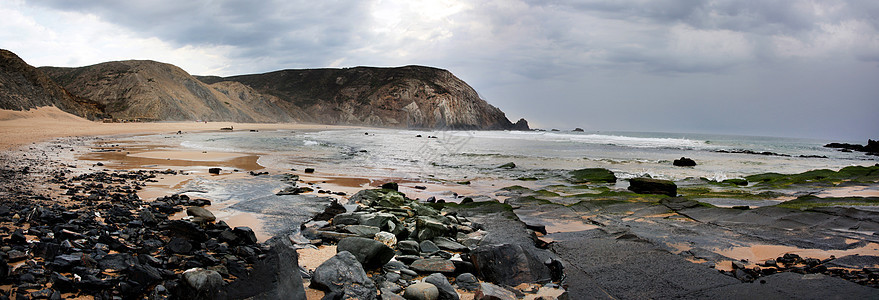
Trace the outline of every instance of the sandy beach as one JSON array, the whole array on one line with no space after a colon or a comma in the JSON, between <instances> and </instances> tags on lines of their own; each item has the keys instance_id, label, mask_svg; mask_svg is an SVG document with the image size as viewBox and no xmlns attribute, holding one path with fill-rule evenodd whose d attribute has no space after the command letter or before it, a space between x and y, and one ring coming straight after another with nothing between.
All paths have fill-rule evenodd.
<instances>
[{"instance_id":1,"label":"sandy beach","mask_svg":"<svg viewBox=\"0 0 879 300\"><path fill-rule=\"evenodd\" d=\"M16 146L24 145L59 137L86 136L104 136L130 134L173 133L180 131L186 132L193 131L213 131L222 128L233 128L237 130L284 129L299 130L311 130L341 128L356 128L349 126L339 126L312 124L276 123L263 124L259 123L206 122L157 122L135 123L105 123L87 120L62 111L54 107L42 107L25 111L0 110L0 150L7 149Z\"/></svg>"}]
</instances>

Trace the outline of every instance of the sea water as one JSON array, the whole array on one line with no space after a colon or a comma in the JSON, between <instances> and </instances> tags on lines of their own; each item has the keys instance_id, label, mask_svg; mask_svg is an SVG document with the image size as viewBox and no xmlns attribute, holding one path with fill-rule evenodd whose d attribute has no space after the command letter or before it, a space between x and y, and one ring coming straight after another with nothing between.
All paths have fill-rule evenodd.
<instances>
[{"instance_id":1,"label":"sea water","mask_svg":"<svg viewBox=\"0 0 879 300\"><path fill-rule=\"evenodd\" d=\"M261 230L269 236L293 230L331 201L327 194L317 194L322 197L275 194L289 184L282 182L283 173L303 174L304 168L315 168L317 177L332 178L336 177L405 182L434 186L422 192L421 199L431 196L443 199L461 198L455 191L474 197L489 198L500 188L511 185L541 186L564 183L567 171L584 168L607 168L623 179L639 176L677 180L700 177L715 180L721 180L768 172L797 173L815 169L837 169L852 165L874 165L877 157L858 153L846 153L822 147L827 141L780 138L661 133L528 131L430 131L387 129L338 129L315 131L287 130L215 132L136 136L122 139L130 142L156 146L157 150L209 151L247 153L258 155L257 163L271 172L269 176L201 176L189 181L177 192L210 199L227 215L247 214L262 222ZM686 156L698 162L696 167L675 167L672 161ZM777 156L721 152L772 152ZM515 164L515 168L498 168L510 162ZM461 190L465 185L470 191Z\"/></svg>"},{"instance_id":2,"label":"sea water","mask_svg":"<svg viewBox=\"0 0 879 300\"><path fill-rule=\"evenodd\" d=\"M165 136L145 136L137 138L165 142L186 150L240 152L260 154L258 164L272 170L282 170L314 168L325 174L365 178L396 178L412 180L439 180L504 179L528 177L549 177L580 168L608 168L622 178L648 175L655 178L681 180L689 177L721 180L768 172L797 173L815 169L837 169L852 165L874 165L879 157L856 153L847 153L823 147L828 141L786 138L664 133L539 131L430 131L387 129L346 129L340 130L306 131L215 132L189 133L169 139ZM686 156L698 162L696 167L674 167L672 161ZM724 152L769 152L778 155L764 155ZM511 169L497 168L512 161L517 167Z\"/></svg>"}]
</instances>

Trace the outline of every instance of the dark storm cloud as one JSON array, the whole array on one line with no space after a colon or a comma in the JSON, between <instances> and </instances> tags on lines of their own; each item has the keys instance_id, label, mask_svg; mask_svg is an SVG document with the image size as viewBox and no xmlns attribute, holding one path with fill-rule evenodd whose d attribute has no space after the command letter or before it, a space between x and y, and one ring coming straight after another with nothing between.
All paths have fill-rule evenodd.
<instances>
[{"instance_id":1,"label":"dark storm cloud","mask_svg":"<svg viewBox=\"0 0 879 300\"><path fill-rule=\"evenodd\" d=\"M171 0L149 1L68 1L57 0L53 1L41 1L36 3L56 9L93 14L109 22L120 25L147 37L155 37L178 46L234 46L232 53L240 58L262 58L292 63L296 65L326 65L337 55L359 40L357 30L364 26L360 22L365 19L362 14L368 10L359 2L343 3L336 1L187 1Z\"/></svg>"}]
</instances>

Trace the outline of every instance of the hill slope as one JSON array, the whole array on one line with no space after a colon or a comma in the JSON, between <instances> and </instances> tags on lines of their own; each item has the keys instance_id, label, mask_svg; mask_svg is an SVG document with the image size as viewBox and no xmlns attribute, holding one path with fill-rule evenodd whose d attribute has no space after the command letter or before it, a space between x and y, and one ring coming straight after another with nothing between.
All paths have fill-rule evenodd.
<instances>
[{"instance_id":1,"label":"hill slope","mask_svg":"<svg viewBox=\"0 0 879 300\"><path fill-rule=\"evenodd\" d=\"M86 99L76 97L68 92L38 69L28 64L11 51L0 49L0 109L23 110L46 106L54 106L71 113L91 119L101 118L103 109L100 105Z\"/></svg>"},{"instance_id":2,"label":"hill slope","mask_svg":"<svg viewBox=\"0 0 879 300\"><path fill-rule=\"evenodd\" d=\"M178 67L168 64L152 61L130 60L109 62L84 67L74 68L44 67L39 68L76 96L93 100L105 106L105 112L115 118L126 119L161 120L183 121L190 120L252 122L281 122L295 120L287 112L290 108L278 106L273 98L256 96L244 86L222 85L214 88L196 79Z\"/></svg>"},{"instance_id":3,"label":"hill slope","mask_svg":"<svg viewBox=\"0 0 879 300\"><path fill-rule=\"evenodd\" d=\"M227 77L197 77L207 83L230 81L239 82L252 88L261 93L274 96L304 110L308 121L330 124L342 124L413 128L488 129L516 129L503 112L480 98L474 89L448 71L440 69L420 66L407 66L395 68L384 68L362 67L339 69L319 69L283 70L268 73Z\"/></svg>"}]
</instances>

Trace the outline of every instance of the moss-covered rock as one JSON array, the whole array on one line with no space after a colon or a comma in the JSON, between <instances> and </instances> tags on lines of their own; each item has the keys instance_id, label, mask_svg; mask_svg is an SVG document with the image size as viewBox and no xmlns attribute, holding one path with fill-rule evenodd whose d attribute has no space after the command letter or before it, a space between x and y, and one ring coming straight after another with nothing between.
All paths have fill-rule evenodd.
<instances>
[{"instance_id":1,"label":"moss-covered rock","mask_svg":"<svg viewBox=\"0 0 879 300\"><path fill-rule=\"evenodd\" d=\"M600 168L587 168L585 169L575 170L568 173L570 176L568 180L573 183L616 183L617 178L612 171L606 169Z\"/></svg>"},{"instance_id":2,"label":"moss-covered rock","mask_svg":"<svg viewBox=\"0 0 879 300\"><path fill-rule=\"evenodd\" d=\"M838 171L823 169L813 170L797 174L790 174L768 173L753 175L745 177L747 181L756 183L765 186L780 187L797 184L812 184L816 183L831 184L835 184L844 181L863 182L867 182L871 183L879 181L879 165L875 165L870 167L858 166L851 166L843 168Z\"/></svg>"},{"instance_id":3,"label":"moss-covered rock","mask_svg":"<svg viewBox=\"0 0 879 300\"><path fill-rule=\"evenodd\" d=\"M727 180L723 180L722 183L735 185L740 186L746 186L748 185L748 181L744 179L725 179Z\"/></svg>"}]
</instances>

